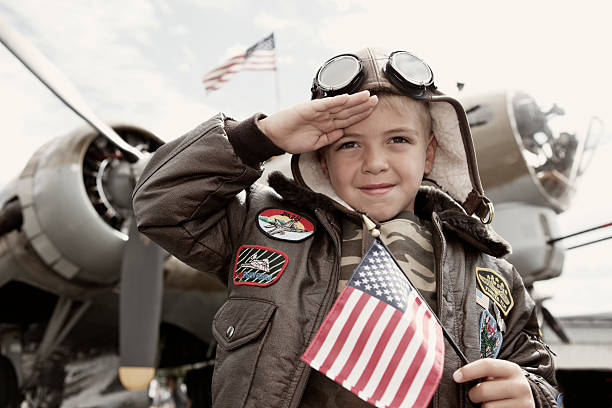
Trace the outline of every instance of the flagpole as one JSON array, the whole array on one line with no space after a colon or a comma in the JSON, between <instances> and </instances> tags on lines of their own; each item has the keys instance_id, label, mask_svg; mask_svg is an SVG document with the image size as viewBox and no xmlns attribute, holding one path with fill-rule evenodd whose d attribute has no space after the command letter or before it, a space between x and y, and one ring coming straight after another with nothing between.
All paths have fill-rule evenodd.
<instances>
[{"instance_id":1,"label":"flagpole","mask_svg":"<svg viewBox=\"0 0 612 408\"><path fill-rule=\"evenodd\" d=\"M278 65L277 63L275 70L276 93L276 102L277 112L280 111L280 89L279 72Z\"/></svg>"},{"instance_id":2,"label":"flagpole","mask_svg":"<svg viewBox=\"0 0 612 408\"><path fill-rule=\"evenodd\" d=\"M278 52L277 53L278 48L276 45L276 38L274 37L273 36L274 40L275 64L275 77L276 99L276 104L277 112L280 111L280 88L279 73ZM272 35L274 36L274 32Z\"/></svg>"}]
</instances>

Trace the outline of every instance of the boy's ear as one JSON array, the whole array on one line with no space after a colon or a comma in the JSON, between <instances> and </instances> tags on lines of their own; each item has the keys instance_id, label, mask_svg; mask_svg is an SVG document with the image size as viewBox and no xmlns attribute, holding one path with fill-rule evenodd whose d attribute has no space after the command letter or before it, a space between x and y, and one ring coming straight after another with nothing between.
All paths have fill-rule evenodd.
<instances>
[{"instance_id":1,"label":"boy's ear","mask_svg":"<svg viewBox=\"0 0 612 408\"><path fill-rule=\"evenodd\" d=\"M428 144L426 149L426 153L424 171L424 175L428 175L433 168L435 158L435 154L437 146L437 140L433 131L430 136Z\"/></svg>"},{"instance_id":2,"label":"boy's ear","mask_svg":"<svg viewBox=\"0 0 612 408\"><path fill-rule=\"evenodd\" d=\"M319 149L317 152L318 157L320 166L324 174L329 177L327 165L325 156L324 151L324 149Z\"/></svg>"}]
</instances>

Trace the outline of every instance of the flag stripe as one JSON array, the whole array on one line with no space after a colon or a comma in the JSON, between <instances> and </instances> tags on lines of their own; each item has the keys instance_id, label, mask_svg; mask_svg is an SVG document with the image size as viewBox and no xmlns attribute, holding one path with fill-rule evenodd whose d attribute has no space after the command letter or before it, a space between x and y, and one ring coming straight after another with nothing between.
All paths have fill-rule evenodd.
<instances>
[{"instance_id":1,"label":"flag stripe","mask_svg":"<svg viewBox=\"0 0 612 408\"><path fill-rule=\"evenodd\" d=\"M364 388L375 369L378 360L369 358L366 354L366 358L360 359L352 373L353 382L348 380L343 385L348 389L352 389L352 391L356 393L360 391ZM387 310L390 310L392 314L389 321L377 343L372 355L379 355L383 356L384 351L388 344L393 332L401 321L402 313L390 306L387 306ZM355 386L353 388L354 382L359 380ZM365 363L365 368L361 368Z\"/></svg>"},{"instance_id":2,"label":"flag stripe","mask_svg":"<svg viewBox=\"0 0 612 408\"><path fill-rule=\"evenodd\" d=\"M345 291L345 296L341 293L328 315L331 319L326 319L321 326L315 337L306 351L307 361L312 367L318 370L324 360L326 355L333 344L333 339L335 339L342 327L342 318L346 319L352 309L361 295L359 291L353 290ZM312 355L307 354L311 351Z\"/></svg>"},{"instance_id":3,"label":"flag stripe","mask_svg":"<svg viewBox=\"0 0 612 408\"><path fill-rule=\"evenodd\" d=\"M223 84L227 82L237 73L243 70L259 71L268 70L276 70L275 46L273 33L271 35L256 43L241 54L232 57L228 59L220 65L207 72L202 79L206 90L211 91L219 89Z\"/></svg>"},{"instance_id":4,"label":"flag stripe","mask_svg":"<svg viewBox=\"0 0 612 408\"><path fill-rule=\"evenodd\" d=\"M369 397L374 394L377 386L381 381L387 369L391 363L394 354L398 348L403 335L410 328L409 319L402 318L403 314L398 311L399 320L394 331L392 331L383 349L380 353L381 358L378 360L373 360L373 366L365 370L361 373L358 373L361 377L354 388L356 393L359 393L365 397ZM414 310L416 313L416 306Z\"/></svg>"},{"instance_id":5,"label":"flag stripe","mask_svg":"<svg viewBox=\"0 0 612 408\"><path fill-rule=\"evenodd\" d=\"M353 366L363 351L370 334L375 326L379 324L380 317L384 310L386 305L367 295L364 295L368 297L368 306L370 310L364 309L357 324L353 328L338 357L328 371L327 376L339 382L337 377L339 373L347 364Z\"/></svg>"},{"instance_id":6,"label":"flag stripe","mask_svg":"<svg viewBox=\"0 0 612 408\"><path fill-rule=\"evenodd\" d=\"M364 332L356 344L350 357L348 358L341 371L335 379L338 383L343 384L349 375L354 369L359 372L363 372L368 363L372 361L370 357L375 352L386 332L390 337L390 332L397 323L393 324L390 320L397 316L395 314L396 309L380 302L378 307L383 308L379 318L371 319L371 322L375 322L376 326L370 331L374 333L383 331L383 336L379 338L370 335L370 332ZM395 318L396 323L399 319ZM367 339L367 343L363 344Z\"/></svg>"},{"instance_id":7,"label":"flag stripe","mask_svg":"<svg viewBox=\"0 0 612 408\"><path fill-rule=\"evenodd\" d=\"M341 351L347 344L349 339L349 335L353 332L353 328L359 330L365 323L364 318L367 319L369 314L374 306L374 301L370 302L370 297L364 294L362 294L354 308L352 309L350 314L338 336L333 339L334 343L324 362L319 369L322 371L328 371L329 377L333 379L333 377L329 371L332 365L338 358Z\"/></svg>"},{"instance_id":8,"label":"flag stripe","mask_svg":"<svg viewBox=\"0 0 612 408\"><path fill-rule=\"evenodd\" d=\"M422 363L413 379L412 379L409 391L407 392L403 402L399 395L395 397L400 405L406 403L412 406L418 406L424 403L418 400L418 398L421 393L423 386L434 363L434 360L436 348L436 342L434 330L434 322L430 318L429 324L426 328L428 335L427 351Z\"/></svg>"},{"instance_id":9,"label":"flag stripe","mask_svg":"<svg viewBox=\"0 0 612 408\"><path fill-rule=\"evenodd\" d=\"M393 394L394 398L390 405L395 406L400 405L406 396L412 397L409 400L409 406L413 406L414 400L417 395L414 390L415 388L420 386L418 379L425 366L424 362L429 349L431 351L435 350L435 347L428 347L428 342L421 342L418 350L411 362L408 370L405 374L397 390ZM423 329L423 337L428 340L429 328L429 323ZM429 366L425 369L429 370ZM415 394L413 399L412 394Z\"/></svg>"},{"instance_id":10,"label":"flag stripe","mask_svg":"<svg viewBox=\"0 0 612 408\"><path fill-rule=\"evenodd\" d=\"M434 325L434 329L438 332L435 337L436 340L435 345L435 349L432 354L433 354L434 361L431 365L438 370L430 370L425 381L424 385L421 389L416 401L417 404L425 404L430 401L439 380L437 373L441 373L443 370L443 360L435 359L435 355L444 354L444 343L442 331L440 325Z\"/></svg>"},{"instance_id":11,"label":"flag stripe","mask_svg":"<svg viewBox=\"0 0 612 408\"><path fill-rule=\"evenodd\" d=\"M404 375L413 367L410 363L413 359L418 358L422 359L418 354L423 343L423 329L422 324L414 325L415 330L410 344L401 358L399 363L403 370L396 370L393 374L383 395L380 400L382 404L387 405L391 404L393 396L398 392ZM420 317L418 319L414 319L413 322L422 323L423 313L424 315L424 308L419 307L417 313Z\"/></svg>"},{"instance_id":12,"label":"flag stripe","mask_svg":"<svg viewBox=\"0 0 612 408\"><path fill-rule=\"evenodd\" d=\"M244 57L240 56L233 59L229 62L222 65L208 72L202 79L205 80L212 78L218 77L220 73L228 72L234 67L240 67L244 60Z\"/></svg>"},{"instance_id":13,"label":"flag stripe","mask_svg":"<svg viewBox=\"0 0 612 408\"><path fill-rule=\"evenodd\" d=\"M376 389L370 399L374 401L382 400L382 399L392 385L392 381L398 366L403 360L404 355L412 357L416 352L419 344L417 341L412 341L415 336L417 329L413 323L413 321L409 321L409 327L402 333L393 333L400 338L399 345L395 348L390 361L386 367L383 367L384 371L379 381ZM420 310L417 306L415 309L415 320L418 316ZM416 305L413 299L412 304Z\"/></svg>"}]
</instances>

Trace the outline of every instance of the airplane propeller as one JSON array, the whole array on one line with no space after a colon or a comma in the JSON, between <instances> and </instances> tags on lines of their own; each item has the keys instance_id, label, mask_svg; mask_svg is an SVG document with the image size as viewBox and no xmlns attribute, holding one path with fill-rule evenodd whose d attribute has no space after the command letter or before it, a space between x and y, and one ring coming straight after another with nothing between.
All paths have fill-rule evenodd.
<instances>
[{"instance_id":1,"label":"airplane propeller","mask_svg":"<svg viewBox=\"0 0 612 408\"><path fill-rule=\"evenodd\" d=\"M119 376L122 383L126 388L137 390L145 388L153 378L159 332L159 325L161 314L161 304L163 288L163 273L164 253L160 247L138 232L135 219L133 216L130 223L129 238L124 253L121 268L120 299L120 363Z\"/></svg>"},{"instance_id":2,"label":"airplane propeller","mask_svg":"<svg viewBox=\"0 0 612 408\"><path fill-rule=\"evenodd\" d=\"M123 140L111 127L97 117L71 82L57 69L53 63L16 31L0 18L0 42L18 59L50 90L68 107L100 133L105 136L133 159L141 160L145 157L143 153Z\"/></svg>"},{"instance_id":3,"label":"airplane propeller","mask_svg":"<svg viewBox=\"0 0 612 408\"><path fill-rule=\"evenodd\" d=\"M119 377L125 387L133 390L144 389L154 376L158 341L163 285L163 269L164 253L161 248L146 238L137 231L135 219L132 213L128 238L124 251L121 268L120 297L120 362ZM0 41L49 89L67 106L125 153L125 157L132 163L132 174L137 178L151 154L140 151L122 139L112 128L97 117L89 107L73 84L39 51L23 37L0 19ZM130 202L131 191L125 191L128 202Z\"/></svg>"}]
</instances>

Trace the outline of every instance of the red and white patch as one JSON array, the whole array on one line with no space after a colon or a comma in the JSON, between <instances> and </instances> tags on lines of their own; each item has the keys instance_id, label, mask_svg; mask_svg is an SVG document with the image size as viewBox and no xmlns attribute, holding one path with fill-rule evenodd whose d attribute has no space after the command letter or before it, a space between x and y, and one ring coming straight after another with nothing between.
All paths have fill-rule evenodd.
<instances>
[{"instance_id":1,"label":"red and white patch","mask_svg":"<svg viewBox=\"0 0 612 408\"><path fill-rule=\"evenodd\" d=\"M280 240L297 242L305 240L314 234L316 225L307 218L299 214L287 210L275 208L270 208L264 210L258 214L258 227L264 234L272 238Z\"/></svg>"}]
</instances>

